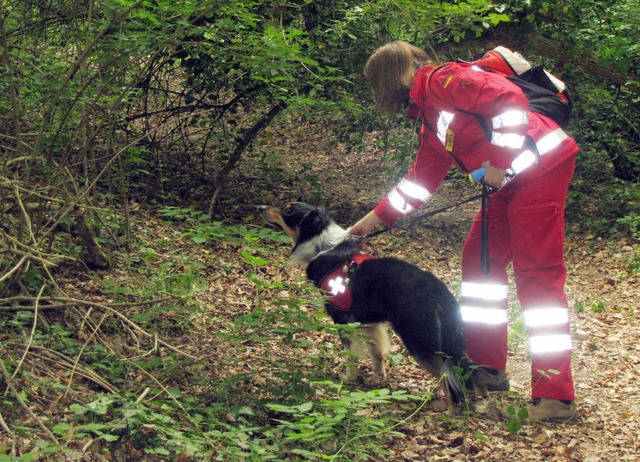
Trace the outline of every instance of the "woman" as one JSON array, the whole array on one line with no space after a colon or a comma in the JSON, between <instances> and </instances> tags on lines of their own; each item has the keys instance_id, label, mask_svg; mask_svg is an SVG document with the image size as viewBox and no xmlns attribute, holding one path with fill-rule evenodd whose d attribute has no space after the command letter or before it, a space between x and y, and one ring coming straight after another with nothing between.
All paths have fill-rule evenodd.
<instances>
[{"instance_id":1,"label":"woman","mask_svg":"<svg viewBox=\"0 0 640 462\"><path fill-rule=\"evenodd\" d=\"M508 280L506 267L512 261L518 297L524 314L532 357L532 402L527 406L530 420L570 421L577 417L570 363L571 347L568 303L564 290L566 274L563 255L564 237L564 210L568 186L574 170L578 146L552 119L527 110L528 102L520 88L505 78L468 63L452 63L436 68L426 52L407 43L395 41L381 47L367 60L365 75L374 87L378 109L393 114L403 110L422 123L417 156L408 173L374 209L349 229L353 235L365 235L382 222L389 227L400 217L420 206L433 194L453 164L466 174L483 166L487 170L483 181L494 189L488 210L488 270L480 264L483 256L481 212L475 219L463 247L462 264L461 306L468 355L480 367L478 374L490 391L505 391L510 388L506 373Z\"/></svg>"}]
</instances>

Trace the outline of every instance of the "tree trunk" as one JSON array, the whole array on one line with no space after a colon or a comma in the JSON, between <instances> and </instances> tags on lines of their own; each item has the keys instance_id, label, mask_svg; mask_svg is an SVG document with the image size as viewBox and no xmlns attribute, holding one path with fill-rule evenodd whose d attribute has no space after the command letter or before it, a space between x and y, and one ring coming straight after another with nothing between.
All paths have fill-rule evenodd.
<instances>
[{"instance_id":1,"label":"tree trunk","mask_svg":"<svg viewBox=\"0 0 640 462\"><path fill-rule=\"evenodd\" d=\"M85 246L87 253L85 259L85 263L89 266L101 269L106 269L111 266L109 260L101 246L96 240L94 233L90 226L88 224L84 212L78 208L74 214L74 218L76 222L78 235L82 240Z\"/></svg>"},{"instance_id":2,"label":"tree trunk","mask_svg":"<svg viewBox=\"0 0 640 462\"><path fill-rule=\"evenodd\" d=\"M209 205L208 214L213 218L213 210L215 202L219 194L227 175L232 171L241 159L246 150L257 137L262 130L281 112L288 106L283 102L277 102L268 113L259 120L246 132L244 137L239 143L227 163L218 174L214 183L214 190Z\"/></svg>"}]
</instances>

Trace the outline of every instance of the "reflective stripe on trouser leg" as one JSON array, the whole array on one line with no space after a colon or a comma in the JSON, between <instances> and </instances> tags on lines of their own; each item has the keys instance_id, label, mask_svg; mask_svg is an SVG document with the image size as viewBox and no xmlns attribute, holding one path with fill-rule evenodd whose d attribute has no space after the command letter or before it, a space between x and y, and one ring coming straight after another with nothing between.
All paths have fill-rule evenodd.
<instances>
[{"instance_id":1,"label":"reflective stripe on trouser leg","mask_svg":"<svg viewBox=\"0 0 640 462\"><path fill-rule=\"evenodd\" d=\"M512 231L513 266L518 298L521 304L529 336L529 346L532 357L532 397L571 400L575 397L571 371L571 343L568 305L564 289L566 274L563 255L564 233L564 205L569 181L573 172L574 161L567 161L559 165L542 178L531 181L519 187L509 206L509 220Z\"/></svg>"},{"instance_id":2,"label":"reflective stripe on trouser leg","mask_svg":"<svg viewBox=\"0 0 640 462\"><path fill-rule=\"evenodd\" d=\"M508 285L492 282L463 282L461 288L461 313L464 326L465 340L467 349L467 353L476 364L497 369L504 369L506 365L507 352L508 318L507 314L508 292ZM488 295L491 291L494 295Z\"/></svg>"},{"instance_id":3,"label":"reflective stripe on trouser leg","mask_svg":"<svg viewBox=\"0 0 640 462\"><path fill-rule=\"evenodd\" d=\"M527 307L523 308L525 323L529 336L529 348L532 358L532 376L531 381L533 398L548 398L570 400L574 400L574 394L570 364L572 350L569 317L569 309L564 305L547 305L535 307Z\"/></svg>"},{"instance_id":4,"label":"reflective stripe on trouser leg","mask_svg":"<svg viewBox=\"0 0 640 462\"><path fill-rule=\"evenodd\" d=\"M506 211L501 200L492 198L492 205L489 211L489 240L490 274L486 275L482 273L480 264L481 244L481 219L479 214L473 223L463 249L462 268L461 305L464 326L465 340L468 355L476 364L497 369L505 369L507 360L508 322L507 316L508 300L508 282L506 267L510 259L510 241Z\"/></svg>"}]
</instances>

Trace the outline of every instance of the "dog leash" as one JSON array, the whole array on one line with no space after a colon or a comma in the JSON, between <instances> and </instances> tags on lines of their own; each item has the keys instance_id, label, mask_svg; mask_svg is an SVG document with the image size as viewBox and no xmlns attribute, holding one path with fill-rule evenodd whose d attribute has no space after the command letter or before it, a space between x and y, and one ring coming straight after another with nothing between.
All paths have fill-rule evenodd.
<instances>
[{"instance_id":1,"label":"dog leash","mask_svg":"<svg viewBox=\"0 0 640 462\"><path fill-rule=\"evenodd\" d=\"M482 200L481 209L481 241L480 264L482 273L488 275L490 272L489 243L489 218L490 194L492 190L490 186L483 184L482 188L483 188L481 196Z\"/></svg>"},{"instance_id":2,"label":"dog leash","mask_svg":"<svg viewBox=\"0 0 640 462\"><path fill-rule=\"evenodd\" d=\"M488 197L489 191L485 192L483 188L483 193L468 198L458 203L447 206L431 211L425 213L408 220L401 223L401 226L408 225L412 225L419 221L457 207L474 201L479 199L483 199L483 204L485 200L488 202ZM367 239L395 229L399 226L393 226L369 233L362 238Z\"/></svg>"}]
</instances>

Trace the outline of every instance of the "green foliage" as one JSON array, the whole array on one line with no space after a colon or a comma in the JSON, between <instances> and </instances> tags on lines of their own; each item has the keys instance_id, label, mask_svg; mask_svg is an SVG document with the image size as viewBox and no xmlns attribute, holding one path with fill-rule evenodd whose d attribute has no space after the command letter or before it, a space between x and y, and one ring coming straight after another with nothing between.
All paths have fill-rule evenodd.
<instances>
[{"instance_id":1,"label":"green foliage","mask_svg":"<svg viewBox=\"0 0 640 462\"><path fill-rule=\"evenodd\" d=\"M591 301L590 304L590 311L596 313L601 313L605 312L606 308L606 306L603 302L595 301Z\"/></svg>"},{"instance_id":2,"label":"green foliage","mask_svg":"<svg viewBox=\"0 0 640 462\"><path fill-rule=\"evenodd\" d=\"M510 434L514 435L518 433L522 428L523 422L529 417L527 408L518 408L512 405L506 406L506 412L510 417L507 421L506 425L508 430Z\"/></svg>"},{"instance_id":3,"label":"green foliage","mask_svg":"<svg viewBox=\"0 0 640 462\"><path fill-rule=\"evenodd\" d=\"M256 247L261 240L269 240L277 242L290 242L290 238L269 228L261 227L253 227L249 228L242 225L225 225L220 221L212 221L210 216L203 212L189 209L171 206L167 206L158 210L162 216L184 223L184 228L183 235L189 237L195 242L199 244L210 242L214 242L225 241L231 243L248 245Z\"/></svg>"},{"instance_id":4,"label":"green foliage","mask_svg":"<svg viewBox=\"0 0 640 462\"><path fill-rule=\"evenodd\" d=\"M527 331L523 316L520 316L512 322L509 326L508 342L510 348L517 351L522 345L526 343L527 339Z\"/></svg>"},{"instance_id":5,"label":"green foliage","mask_svg":"<svg viewBox=\"0 0 640 462\"><path fill-rule=\"evenodd\" d=\"M606 313L606 305L603 301L592 300L584 301L578 300L575 305L575 310L580 313L584 312L586 308L593 313Z\"/></svg>"},{"instance_id":6,"label":"green foliage","mask_svg":"<svg viewBox=\"0 0 640 462\"><path fill-rule=\"evenodd\" d=\"M629 231L632 237L637 240L640 240L640 214L633 212L630 214L616 220L616 223L626 227Z\"/></svg>"},{"instance_id":7,"label":"green foliage","mask_svg":"<svg viewBox=\"0 0 640 462\"><path fill-rule=\"evenodd\" d=\"M640 245L634 246L634 254L628 258L625 262L628 268L627 271L629 276L633 276L637 275L640 271Z\"/></svg>"},{"instance_id":8,"label":"green foliage","mask_svg":"<svg viewBox=\"0 0 640 462\"><path fill-rule=\"evenodd\" d=\"M527 330L522 310L519 304L520 303L510 304L509 318L511 322L509 324L508 341L509 349L512 351L517 351L522 348L523 345L526 345L528 338Z\"/></svg>"},{"instance_id":9,"label":"green foliage","mask_svg":"<svg viewBox=\"0 0 640 462\"><path fill-rule=\"evenodd\" d=\"M97 438L107 443L121 443L124 439L147 454L165 461L185 454L200 459L209 454L212 441L205 431L194 432L202 415L192 414L180 417L179 410L185 408L172 401L151 400L139 402L136 396L125 395L104 395L83 404L71 404L70 409L74 416L72 422L62 422L52 427L52 432L63 441L79 439ZM195 404L191 398L186 397L184 405L189 406ZM182 398L178 393L174 398Z\"/></svg>"},{"instance_id":10,"label":"green foliage","mask_svg":"<svg viewBox=\"0 0 640 462\"><path fill-rule=\"evenodd\" d=\"M282 433L283 438L281 448L289 454L301 456L307 459L323 459L327 456L346 458L350 460L365 460L391 454L379 445L389 436L399 434L395 429L396 423L385 417L385 407L395 401L422 401L422 398L408 394L403 391L391 392L387 389L348 392L337 387L338 398L318 402L308 401L301 404L290 406L268 403L267 408L282 416L276 419L278 423L277 431ZM336 386L328 382L326 385Z\"/></svg>"},{"instance_id":11,"label":"green foliage","mask_svg":"<svg viewBox=\"0 0 640 462\"><path fill-rule=\"evenodd\" d=\"M224 163L253 122L258 121L269 107L282 102L306 112L311 104L333 110L354 108L350 94L368 53L386 37L410 40L434 37L441 41L458 40L509 19L483 2L449 4L431 1L411 2L285 2L275 6L266 1L210 0L202 2L126 2L112 0L90 7L79 4L72 7L35 2L8 7L3 27L10 40L5 49L17 64L4 75L3 89L15 88L14 102L8 92L0 100L6 116L38 122L41 113L44 132L37 138L36 152L50 152L66 166L77 159L72 147L98 141L94 149L101 149L101 135L114 143L124 142L120 155L127 180L156 183L174 167L195 167L202 160L196 155L203 148L213 146L213 160ZM180 145L192 151L178 156L158 150L164 138L171 145ZM54 22L44 22L42 18L58 16L66 18L65 28ZM190 143L177 138L197 127ZM26 35L21 31L34 29L41 33ZM164 167L158 166L158 154L163 158ZM10 119L4 119L3 125L10 126ZM336 95L347 99L336 102ZM98 171L104 164L96 163Z\"/></svg>"}]
</instances>

